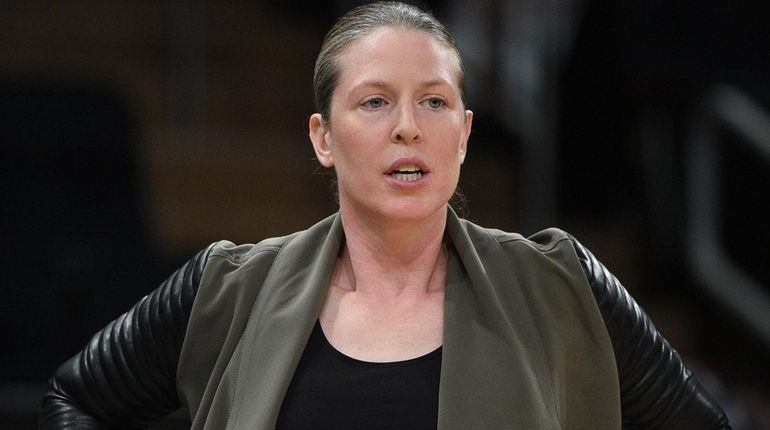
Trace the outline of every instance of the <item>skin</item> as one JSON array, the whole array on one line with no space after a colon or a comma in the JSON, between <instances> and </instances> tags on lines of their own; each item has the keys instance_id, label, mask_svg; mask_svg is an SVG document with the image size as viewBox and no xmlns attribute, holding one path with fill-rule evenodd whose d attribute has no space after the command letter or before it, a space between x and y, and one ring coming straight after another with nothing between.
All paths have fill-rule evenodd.
<instances>
[{"instance_id":1,"label":"skin","mask_svg":"<svg viewBox=\"0 0 770 430\"><path fill-rule=\"evenodd\" d=\"M452 53L426 32L385 27L351 44L342 55L339 82L333 93L329 123L316 113L310 119L310 137L318 160L326 167L334 167L338 178L340 210L346 243L339 259L320 318L325 335L337 349L353 357L368 361L397 361L423 355L440 346L443 327L443 299L447 256L442 243L448 201L457 185L471 127L473 113L463 108L458 85L459 62ZM396 166L419 166L423 173L418 181L406 181L400 176L391 174Z\"/></svg>"}]
</instances>

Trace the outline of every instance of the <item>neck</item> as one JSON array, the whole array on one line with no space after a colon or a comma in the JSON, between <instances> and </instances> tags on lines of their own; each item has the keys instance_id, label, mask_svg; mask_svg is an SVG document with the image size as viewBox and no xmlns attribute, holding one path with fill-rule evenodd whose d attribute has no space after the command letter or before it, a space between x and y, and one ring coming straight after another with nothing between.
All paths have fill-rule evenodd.
<instances>
[{"instance_id":1,"label":"neck","mask_svg":"<svg viewBox=\"0 0 770 430\"><path fill-rule=\"evenodd\" d=\"M416 221L390 221L375 223L369 218L362 222L363 217L358 217L341 207L340 213L345 234L345 245L338 263L338 283L342 288L353 289L359 292L400 296L405 292L418 294L431 292L443 288L446 266L446 254L443 250L443 238L446 221L446 209L443 208L428 218Z\"/></svg>"}]
</instances>

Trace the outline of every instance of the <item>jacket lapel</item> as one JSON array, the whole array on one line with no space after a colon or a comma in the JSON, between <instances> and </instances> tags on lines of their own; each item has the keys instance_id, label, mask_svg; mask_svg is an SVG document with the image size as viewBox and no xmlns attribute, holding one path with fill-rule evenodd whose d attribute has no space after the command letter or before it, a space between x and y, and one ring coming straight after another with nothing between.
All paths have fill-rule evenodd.
<instances>
[{"instance_id":1,"label":"jacket lapel","mask_svg":"<svg viewBox=\"0 0 770 430\"><path fill-rule=\"evenodd\" d=\"M521 290L522 286L514 275L509 258L497 242L486 230L460 219L450 209L447 222L447 232L451 246L446 285L444 341L439 406L439 429L510 429L513 422L521 425L516 428L537 429L559 428L556 412L555 399L547 377L549 373L541 341Z\"/></svg>"},{"instance_id":2,"label":"jacket lapel","mask_svg":"<svg viewBox=\"0 0 770 430\"><path fill-rule=\"evenodd\" d=\"M227 428L240 429L268 429L274 427L284 397L321 308L343 238L343 234L338 215L334 215L296 236L286 244L276 258L265 280L260 293L256 300L237 353L237 368L230 371L226 377L231 379L234 386L232 415L228 421Z\"/></svg>"}]
</instances>

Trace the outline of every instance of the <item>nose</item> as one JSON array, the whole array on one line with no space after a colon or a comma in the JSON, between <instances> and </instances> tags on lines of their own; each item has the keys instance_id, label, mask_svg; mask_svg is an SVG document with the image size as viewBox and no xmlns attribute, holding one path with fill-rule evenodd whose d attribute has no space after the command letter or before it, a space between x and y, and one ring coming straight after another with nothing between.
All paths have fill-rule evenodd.
<instances>
[{"instance_id":1,"label":"nose","mask_svg":"<svg viewBox=\"0 0 770 430\"><path fill-rule=\"evenodd\" d=\"M414 107L410 105L406 104L397 110L397 114L396 123L392 131L391 140L396 143L411 143L419 141L421 133L415 117Z\"/></svg>"}]
</instances>

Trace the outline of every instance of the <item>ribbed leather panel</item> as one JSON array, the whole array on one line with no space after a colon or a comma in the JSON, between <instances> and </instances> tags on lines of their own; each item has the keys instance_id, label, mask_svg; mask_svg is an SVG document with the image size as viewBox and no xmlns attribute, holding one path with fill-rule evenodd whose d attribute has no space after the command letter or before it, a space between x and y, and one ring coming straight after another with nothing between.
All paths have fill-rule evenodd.
<instances>
[{"instance_id":1,"label":"ribbed leather panel","mask_svg":"<svg viewBox=\"0 0 770 430\"><path fill-rule=\"evenodd\" d=\"M76 429L127 428L142 427L166 415L179 407L176 385L176 368L190 313L208 255L213 245L201 251L179 269L153 292L143 298L127 312L110 323L93 337L84 349L61 366L49 382L49 392L44 396L39 425L39 429Z\"/></svg>"},{"instance_id":2,"label":"ribbed leather panel","mask_svg":"<svg viewBox=\"0 0 770 430\"><path fill-rule=\"evenodd\" d=\"M615 351L620 383L622 415L625 429L631 430L640 429L729 429L728 420L723 410L705 391L694 378L677 353L655 328L652 322L614 275L575 239L571 238L604 320Z\"/></svg>"}]
</instances>

